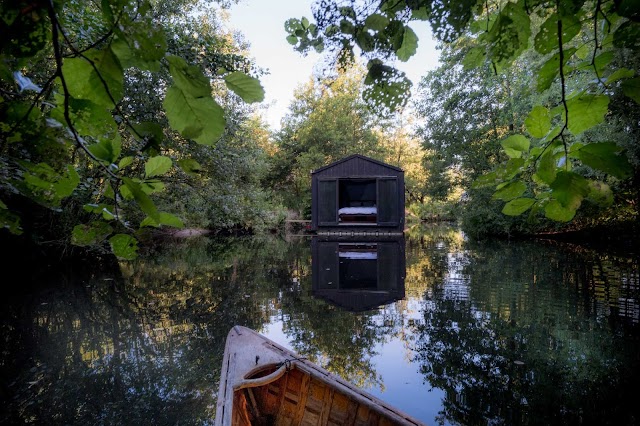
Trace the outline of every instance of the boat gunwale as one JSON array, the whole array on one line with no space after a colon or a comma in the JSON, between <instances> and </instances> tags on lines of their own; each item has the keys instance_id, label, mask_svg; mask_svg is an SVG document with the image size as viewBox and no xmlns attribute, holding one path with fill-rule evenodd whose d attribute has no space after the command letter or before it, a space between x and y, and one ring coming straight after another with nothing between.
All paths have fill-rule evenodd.
<instances>
[{"instance_id":1,"label":"boat gunwale","mask_svg":"<svg viewBox=\"0 0 640 426\"><path fill-rule=\"evenodd\" d=\"M241 326L234 326L229 332L225 346L218 396L215 426L231 426L233 414L233 397L236 390L242 389L241 385L255 379L245 379L256 372L273 367L279 367L274 372L262 378L275 377L276 373L284 371L280 376L261 385L266 385L276 380L293 368L297 369L333 388L366 407L400 425L425 425L405 413L321 367L299 356L295 353L251 329ZM259 355L255 360L256 366L243 373L238 371L239 364L244 361L246 365L251 357L247 355L247 351L235 352L231 350L241 340L251 341L267 351L264 356L270 361L259 365Z\"/></svg>"}]
</instances>

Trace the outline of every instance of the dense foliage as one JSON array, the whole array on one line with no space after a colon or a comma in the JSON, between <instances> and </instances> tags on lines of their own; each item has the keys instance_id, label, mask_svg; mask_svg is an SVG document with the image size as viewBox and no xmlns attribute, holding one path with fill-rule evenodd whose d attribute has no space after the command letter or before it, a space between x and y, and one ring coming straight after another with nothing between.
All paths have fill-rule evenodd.
<instances>
[{"instance_id":1,"label":"dense foliage","mask_svg":"<svg viewBox=\"0 0 640 426\"><path fill-rule=\"evenodd\" d=\"M215 8L197 1L181 0L169 3L127 0L112 0L95 3L60 0L2 2L0 28L3 35L0 47L0 225L17 235L25 230L34 238L62 239L82 246L108 244L120 258L135 258L137 246L136 233L146 227L183 227L186 219L188 226L251 227L264 224L261 211L268 196L260 188L260 170L265 170L264 136L249 121L246 104L263 100L264 92L257 78L259 72L242 54L242 48L221 27ZM38 226L46 222L55 223L54 229Z\"/></svg>"},{"instance_id":2,"label":"dense foliage","mask_svg":"<svg viewBox=\"0 0 640 426\"><path fill-rule=\"evenodd\" d=\"M461 55L450 70L441 70L442 77L461 86L449 89L459 93L445 100L433 91L431 99L437 103L458 102L454 109L472 120L468 126L455 115L447 115L451 128L431 129L428 144L440 145L445 132L446 143L465 147L455 153L468 162L473 159L466 153L470 137L477 141L487 137L498 137L501 147L500 154L492 150L486 158L481 151L472 147L470 154L483 158L468 177L475 178L474 186L494 188L493 198L505 203L501 212L517 216L529 210L531 219L540 213L556 222L571 221L587 199L605 207L613 202L612 186L623 180L638 182L637 151L640 78L636 76L638 68L637 55L640 44L640 9L635 1L501 1L483 2L475 0L433 1L385 0L374 2L321 0L315 4L313 24L305 18L288 20L289 42L302 52L312 49L340 52L341 59L359 50L368 59L364 98L380 111L393 110L407 101L410 85L406 76L391 65L395 59L406 61L416 52L418 39L410 24L428 21L437 38L451 47L450 55ZM517 77L528 79L523 104L511 93L491 90ZM446 168L446 153L435 151L430 166ZM628 202L637 206L637 190ZM491 165L491 171L477 178L475 171L486 172ZM474 85L477 78L483 79L481 86ZM515 107L524 118L519 122ZM502 116L499 128L496 120ZM505 113L513 116L505 120Z\"/></svg>"}]
</instances>

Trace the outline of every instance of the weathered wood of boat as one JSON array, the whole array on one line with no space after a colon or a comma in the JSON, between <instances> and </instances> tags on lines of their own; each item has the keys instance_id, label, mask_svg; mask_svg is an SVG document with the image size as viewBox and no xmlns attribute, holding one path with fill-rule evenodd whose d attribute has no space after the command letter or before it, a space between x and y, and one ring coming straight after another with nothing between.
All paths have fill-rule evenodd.
<instances>
[{"instance_id":1,"label":"weathered wood of boat","mask_svg":"<svg viewBox=\"0 0 640 426\"><path fill-rule=\"evenodd\" d=\"M228 334L223 361L215 422L215 426L276 425L422 425L418 421L349 383L253 331L237 325Z\"/></svg>"}]
</instances>

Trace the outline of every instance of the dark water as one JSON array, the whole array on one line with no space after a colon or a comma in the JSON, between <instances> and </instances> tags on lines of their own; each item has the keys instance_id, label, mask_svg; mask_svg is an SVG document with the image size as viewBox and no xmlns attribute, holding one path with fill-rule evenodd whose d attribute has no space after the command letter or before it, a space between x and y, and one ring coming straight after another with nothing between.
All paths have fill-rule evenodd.
<instances>
[{"instance_id":1,"label":"dark water","mask_svg":"<svg viewBox=\"0 0 640 426\"><path fill-rule=\"evenodd\" d=\"M143 259L104 269L93 263L36 273L37 264L22 272L13 265L3 266L3 285L23 290L0 300L1 424L106 425L187 425L212 423L224 342L227 332L235 323L253 328L429 424L465 424L498 425L597 424L630 425L640 423L640 406L636 394L640 386L640 287L638 256L548 242L495 242L473 245L454 229L437 227L411 231L402 242L313 242L307 238L288 242L277 238L212 240L204 238L167 245Z\"/></svg>"}]
</instances>

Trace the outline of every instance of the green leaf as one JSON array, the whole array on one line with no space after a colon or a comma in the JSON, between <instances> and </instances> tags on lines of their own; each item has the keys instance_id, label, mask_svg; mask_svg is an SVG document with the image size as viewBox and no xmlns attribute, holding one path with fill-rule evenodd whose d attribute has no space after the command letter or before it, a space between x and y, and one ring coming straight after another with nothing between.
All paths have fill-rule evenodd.
<instances>
[{"instance_id":1,"label":"green leaf","mask_svg":"<svg viewBox=\"0 0 640 426\"><path fill-rule=\"evenodd\" d=\"M98 143L90 145L87 148L94 156L100 160L104 161L109 164L113 163L117 160L120 155L121 151L121 143L119 139L113 140L103 140Z\"/></svg>"},{"instance_id":2,"label":"green leaf","mask_svg":"<svg viewBox=\"0 0 640 426\"><path fill-rule=\"evenodd\" d=\"M339 24L340 30L342 33L352 35L355 33L355 28L353 24L353 23L348 20L344 19L342 19Z\"/></svg>"},{"instance_id":3,"label":"green leaf","mask_svg":"<svg viewBox=\"0 0 640 426\"><path fill-rule=\"evenodd\" d=\"M545 62L545 63L539 70L537 77L537 88L539 92L543 92L548 89L559 74L560 60L560 56L558 52ZM575 47L570 49L564 49L563 63L563 67L566 67L567 62L577 49Z\"/></svg>"},{"instance_id":4,"label":"green leaf","mask_svg":"<svg viewBox=\"0 0 640 426\"><path fill-rule=\"evenodd\" d=\"M362 50L364 52L369 52L373 50L375 46L375 39L369 32L365 31L359 31L356 36L356 40L358 45Z\"/></svg>"},{"instance_id":5,"label":"green leaf","mask_svg":"<svg viewBox=\"0 0 640 426\"><path fill-rule=\"evenodd\" d=\"M477 68L485 62L487 54L486 48L483 46L475 46L469 50L462 60L462 64L465 70L469 70Z\"/></svg>"},{"instance_id":6,"label":"green leaf","mask_svg":"<svg viewBox=\"0 0 640 426\"><path fill-rule=\"evenodd\" d=\"M140 123L132 124L131 127L133 134L136 139L146 141L145 147L141 150L146 151L151 147L159 150L164 138L164 134L163 127L157 123L151 122L142 122Z\"/></svg>"},{"instance_id":7,"label":"green leaf","mask_svg":"<svg viewBox=\"0 0 640 426\"><path fill-rule=\"evenodd\" d=\"M594 67L598 74L601 75L607 71L607 68L614 58L614 51L606 51L594 57L593 63L589 60L585 62L583 67L579 68L590 69Z\"/></svg>"},{"instance_id":8,"label":"green leaf","mask_svg":"<svg viewBox=\"0 0 640 426\"><path fill-rule=\"evenodd\" d=\"M62 69L65 80L70 93L75 99L86 99L111 109L122 99L124 93L123 80L123 70L117 57L109 47L102 49L93 49L85 52L84 57L68 58L64 60Z\"/></svg>"},{"instance_id":9,"label":"green leaf","mask_svg":"<svg viewBox=\"0 0 640 426\"><path fill-rule=\"evenodd\" d=\"M246 103L260 102L264 100L265 92L258 79L247 75L241 72L236 71L231 73L224 77L227 87L243 99Z\"/></svg>"},{"instance_id":10,"label":"green leaf","mask_svg":"<svg viewBox=\"0 0 640 426\"><path fill-rule=\"evenodd\" d=\"M531 33L531 22L528 14L524 9L521 3L508 2L502 10L490 30L486 35L490 51L490 57L497 71L501 71L511 64L511 62L523 52L528 46Z\"/></svg>"},{"instance_id":11,"label":"green leaf","mask_svg":"<svg viewBox=\"0 0 640 426\"><path fill-rule=\"evenodd\" d=\"M640 77L630 79L623 82L622 85L623 93L628 97L632 99L637 103L640 104Z\"/></svg>"},{"instance_id":12,"label":"green leaf","mask_svg":"<svg viewBox=\"0 0 640 426\"><path fill-rule=\"evenodd\" d=\"M164 225L177 228L184 228L184 224L182 220L176 216L162 211L159 215L159 222L156 222L153 218L149 217L146 218L141 222L140 227L145 227L150 226L155 227L159 227L160 225Z\"/></svg>"},{"instance_id":13,"label":"green leaf","mask_svg":"<svg viewBox=\"0 0 640 426\"><path fill-rule=\"evenodd\" d=\"M525 125L529 134L536 138L542 138L548 133L551 128L551 120L550 115L548 109L542 106L535 106L529 114L525 121Z\"/></svg>"},{"instance_id":14,"label":"green leaf","mask_svg":"<svg viewBox=\"0 0 640 426\"><path fill-rule=\"evenodd\" d=\"M589 187L590 191L588 195L587 199L603 207L608 207L612 205L614 200L613 193L609 185L603 182L599 181L589 181Z\"/></svg>"},{"instance_id":15,"label":"green leaf","mask_svg":"<svg viewBox=\"0 0 640 426\"><path fill-rule=\"evenodd\" d=\"M82 135L89 135L93 138L101 141L105 139L116 140L120 140L120 136L116 122L108 107L100 105L88 100L69 98L68 102L70 117L78 133ZM62 123L66 121L65 114L65 102L63 96L57 96L56 101L59 105L51 113L51 117Z\"/></svg>"},{"instance_id":16,"label":"green leaf","mask_svg":"<svg viewBox=\"0 0 640 426\"><path fill-rule=\"evenodd\" d=\"M506 203L502 210L502 213L509 216L517 216L523 213L529 209L535 203L535 199L529 198L517 198Z\"/></svg>"},{"instance_id":17,"label":"green leaf","mask_svg":"<svg viewBox=\"0 0 640 426\"><path fill-rule=\"evenodd\" d=\"M155 220L159 222L159 214L157 209L155 205L149 196L142 189L138 183L129 178L123 177L122 179L126 187L129 191L138 204L142 211Z\"/></svg>"},{"instance_id":18,"label":"green leaf","mask_svg":"<svg viewBox=\"0 0 640 426\"><path fill-rule=\"evenodd\" d=\"M188 159L182 159L177 162L184 172L190 175L195 176L199 172L203 170L202 166L195 160L187 158Z\"/></svg>"},{"instance_id":19,"label":"green leaf","mask_svg":"<svg viewBox=\"0 0 640 426\"><path fill-rule=\"evenodd\" d=\"M155 157L149 158L145 164L145 174L146 178L150 178L156 176L164 174L170 170L172 165L172 161L169 157L163 156L157 156Z\"/></svg>"},{"instance_id":20,"label":"green leaf","mask_svg":"<svg viewBox=\"0 0 640 426\"><path fill-rule=\"evenodd\" d=\"M588 166L594 169L602 171L621 179L629 177L633 173L633 168L626 156L617 154L622 150L619 146L612 142L602 142L600 143L592 143L585 145L575 152L575 156Z\"/></svg>"},{"instance_id":21,"label":"green leaf","mask_svg":"<svg viewBox=\"0 0 640 426\"><path fill-rule=\"evenodd\" d=\"M119 161L118 166L119 169L122 169L133 163L134 159L135 158L131 156L128 156L124 157Z\"/></svg>"},{"instance_id":22,"label":"green leaf","mask_svg":"<svg viewBox=\"0 0 640 426\"><path fill-rule=\"evenodd\" d=\"M174 83L173 87L176 87L187 96L195 98L210 97L212 92L211 88L210 81L197 66L188 65L184 59L176 56L168 56L167 60L169 63L170 72Z\"/></svg>"},{"instance_id":23,"label":"green leaf","mask_svg":"<svg viewBox=\"0 0 640 426\"><path fill-rule=\"evenodd\" d=\"M196 98L185 93L178 87L174 86L168 90L163 104L170 125L184 137L188 139L193 139L200 144L213 145L223 134L226 122L223 109L215 102L211 96Z\"/></svg>"},{"instance_id":24,"label":"green leaf","mask_svg":"<svg viewBox=\"0 0 640 426\"><path fill-rule=\"evenodd\" d=\"M615 71L605 79L606 83L610 84L621 79L626 79L631 78L635 75L635 71L625 68L620 68Z\"/></svg>"},{"instance_id":25,"label":"green leaf","mask_svg":"<svg viewBox=\"0 0 640 426\"><path fill-rule=\"evenodd\" d=\"M495 192L492 197L494 199L506 201L509 201L519 197L525 192L527 188L524 182L520 181L516 181L508 184Z\"/></svg>"},{"instance_id":26,"label":"green leaf","mask_svg":"<svg viewBox=\"0 0 640 426\"><path fill-rule=\"evenodd\" d=\"M547 149L541 156L538 163L537 167L536 176L543 182L547 184L551 184L556 178L556 164L553 149Z\"/></svg>"},{"instance_id":27,"label":"green leaf","mask_svg":"<svg viewBox=\"0 0 640 426\"><path fill-rule=\"evenodd\" d=\"M552 195L563 207L574 211L578 209L583 199L589 192L588 182L585 178L573 172L567 171L559 171L557 174L556 179L551 183Z\"/></svg>"},{"instance_id":28,"label":"green leaf","mask_svg":"<svg viewBox=\"0 0 640 426\"><path fill-rule=\"evenodd\" d=\"M160 215L160 224L177 228L184 228L184 222L178 217L174 215L165 212L161 212Z\"/></svg>"},{"instance_id":29,"label":"green leaf","mask_svg":"<svg viewBox=\"0 0 640 426\"><path fill-rule=\"evenodd\" d=\"M500 166L496 169L498 176L504 180L509 180L524 170L525 162L524 158L512 158L505 164Z\"/></svg>"},{"instance_id":30,"label":"green leaf","mask_svg":"<svg viewBox=\"0 0 640 426\"><path fill-rule=\"evenodd\" d=\"M86 204L82 207L85 211L101 215L105 220L109 221L115 219L114 211L114 207L113 205L101 203L102 204Z\"/></svg>"},{"instance_id":31,"label":"green leaf","mask_svg":"<svg viewBox=\"0 0 640 426\"><path fill-rule=\"evenodd\" d=\"M80 182L80 177L78 173L70 163L67 167L67 172L66 176L62 176L54 183L53 187L57 195L61 199L70 196L78 186Z\"/></svg>"},{"instance_id":32,"label":"green leaf","mask_svg":"<svg viewBox=\"0 0 640 426\"><path fill-rule=\"evenodd\" d=\"M546 54L558 49L558 20L561 19L562 25L562 40L563 44L567 43L575 37L580 32L581 24L578 18L574 15L568 15L560 17L555 13L550 15L540 28L540 30L536 36L534 44L536 51L542 54Z\"/></svg>"},{"instance_id":33,"label":"green leaf","mask_svg":"<svg viewBox=\"0 0 640 426\"><path fill-rule=\"evenodd\" d=\"M296 45L298 42L298 37L294 35L288 35L286 38L287 42L292 45Z\"/></svg>"},{"instance_id":34,"label":"green leaf","mask_svg":"<svg viewBox=\"0 0 640 426\"><path fill-rule=\"evenodd\" d=\"M73 229L71 239L72 244L79 246L87 246L99 244L103 241L113 232L113 228L108 223L101 221L95 221L88 224L84 224L76 225Z\"/></svg>"},{"instance_id":35,"label":"green leaf","mask_svg":"<svg viewBox=\"0 0 640 426\"><path fill-rule=\"evenodd\" d=\"M155 180L151 180L153 181L145 181L141 183L140 182L140 187L146 194L150 194L163 191L165 188L165 186L163 182Z\"/></svg>"},{"instance_id":36,"label":"green leaf","mask_svg":"<svg viewBox=\"0 0 640 426\"><path fill-rule=\"evenodd\" d=\"M576 209L569 207L565 207L559 202L555 200L551 200L545 207L545 216L550 219L559 222L568 222L572 220L576 213Z\"/></svg>"},{"instance_id":37,"label":"green leaf","mask_svg":"<svg viewBox=\"0 0 640 426\"><path fill-rule=\"evenodd\" d=\"M492 171L482 175L475 179L472 184L472 188L476 189L478 188L482 188L496 186L501 180L496 172Z\"/></svg>"},{"instance_id":38,"label":"green leaf","mask_svg":"<svg viewBox=\"0 0 640 426\"><path fill-rule=\"evenodd\" d=\"M46 205L56 207L60 206L62 199L71 195L80 182L80 176L72 165L67 165L66 173L62 174L59 173L46 163L33 164L25 161L19 162L25 170L23 177L23 181L16 185L28 196L33 199Z\"/></svg>"},{"instance_id":39,"label":"green leaf","mask_svg":"<svg viewBox=\"0 0 640 426\"><path fill-rule=\"evenodd\" d=\"M131 23L126 27L124 33L118 31L119 35L111 45L114 52L118 57L123 68L135 67L144 70L156 72L160 70L160 60L164 58L167 48L166 37L162 26L154 25L149 20L141 20Z\"/></svg>"},{"instance_id":40,"label":"green leaf","mask_svg":"<svg viewBox=\"0 0 640 426\"><path fill-rule=\"evenodd\" d=\"M401 46L396 52L398 59L405 62L412 56L416 53L418 45L418 38L414 31L408 26L405 26Z\"/></svg>"},{"instance_id":41,"label":"green leaf","mask_svg":"<svg viewBox=\"0 0 640 426\"><path fill-rule=\"evenodd\" d=\"M136 239L130 235L126 234L117 234L109 239L112 251L116 257L127 260L132 260L137 257L137 253L138 247Z\"/></svg>"},{"instance_id":42,"label":"green leaf","mask_svg":"<svg viewBox=\"0 0 640 426\"><path fill-rule=\"evenodd\" d=\"M295 18L291 18L286 21L285 20L284 27L286 32L289 33L293 33L297 30L302 28L301 21Z\"/></svg>"},{"instance_id":43,"label":"green leaf","mask_svg":"<svg viewBox=\"0 0 640 426\"><path fill-rule=\"evenodd\" d=\"M529 139L522 135L513 135L500 142L507 155L511 158L518 158L522 157L522 154L528 152L530 145Z\"/></svg>"},{"instance_id":44,"label":"green leaf","mask_svg":"<svg viewBox=\"0 0 640 426\"><path fill-rule=\"evenodd\" d=\"M369 70L365 78L365 87L362 95L366 102L378 112L384 113L389 111L393 111L406 105L412 84L403 72L389 66L384 65L378 60L370 60L367 65Z\"/></svg>"},{"instance_id":45,"label":"green leaf","mask_svg":"<svg viewBox=\"0 0 640 426\"><path fill-rule=\"evenodd\" d=\"M366 18L365 23L365 27L375 31L380 31L384 30L389 23L389 19L383 15L377 14L371 14Z\"/></svg>"},{"instance_id":46,"label":"green leaf","mask_svg":"<svg viewBox=\"0 0 640 426\"><path fill-rule=\"evenodd\" d=\"M621 48L625 48L634 50L640 48L640 23L631 21L627 21L620 26L614 33L614 46Z\"/></svg>"},{"instance_id":47,"label":"green leaf","mask_svg":"<svg viewBox=\"0 0 640 426\"><path fill-rule=\"evenodd\" d=\"M603 122L606 114L608 111L609 97L605 95L597 95L583 94L581 96L569 99L566 102L568 110L568 128L575 136Z\"/></svg>"}]
</instances>

